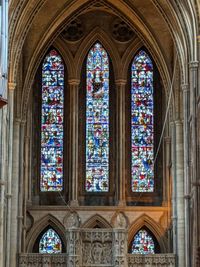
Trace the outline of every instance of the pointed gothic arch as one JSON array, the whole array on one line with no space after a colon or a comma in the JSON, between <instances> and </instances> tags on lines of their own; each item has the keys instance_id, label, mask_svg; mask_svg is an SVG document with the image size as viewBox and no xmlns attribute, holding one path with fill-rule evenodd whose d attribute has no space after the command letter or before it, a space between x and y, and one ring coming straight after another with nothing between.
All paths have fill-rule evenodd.
<instances>
[{"instance_id":1,"label":"pointed gothic arch","mask_svg":"<svg viewBox=\"0 0 200 267\"><path fill-rule=\"evenodd\" d=\"M92 216L85 222L84 223L81 227L82 228L112 228L111 224L104 218L100 215L98 214L96 214Z\"/></svg>"},{"instance_id":2,"label":"pointed gothic arch","mask_svg":"<svg viewBox=\"0 0 200 267\"><path fill-rule=\"evenodd\" d=\"M131 243L132 241L137 232L141 229L144 228L150 231L153 235L157 241L159 245L160 249L160 253L166 253L167 249L167 245L166 241L165 234L164 230L161 225L156 222L153 218L145 214L143 214L143 215L136 219L130 226L128 234L128 246L130 249Z\"/></svg>"},{"instance_id":3,"label":"pointed gothic arch","mask_svg":"<svg viewBox=\"0 0 200 267\"><path fill-rule=\"evenodd\" d=\"M65 229L64 226L57 218L50 214L48 214L38 221L34 223L27 236L26 241L26 250L28 253L32 253L34 249L34 247L40 236L46 231L51 228L58 234L62 241L63 247L63 251L67 251L66 250L67 243L66 245Z\"/></svg>"}]
</instances>

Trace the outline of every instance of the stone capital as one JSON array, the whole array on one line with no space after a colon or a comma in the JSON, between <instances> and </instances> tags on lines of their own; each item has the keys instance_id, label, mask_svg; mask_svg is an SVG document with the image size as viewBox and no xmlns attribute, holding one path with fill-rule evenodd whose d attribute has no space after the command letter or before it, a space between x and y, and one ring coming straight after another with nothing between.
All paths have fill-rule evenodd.
<instances>
[{"instance_id":1,"label":"stone capital","mask_svg":"<svg viewBox=\"0 0 200 267\"><path fill-rule=\"evenodd\" d=\"M183 125L183 121L179 119L175 121L175 125L178 126L182 126Z\"/></svg>"},{"instance_id":2,"label":"stone capital","mask_svg":"<svg viewBox=\"0 0 200 267\"><path fill-rule=\"evenodd\" d=\"M170 144L171 142L171 137L170 136L166 136L164 139L167 144Z\"/></svg>"},{"instance_id":3,"label":"stone capital","mask_svg":"<svg viewBox=\"0 0 200 267\"><path fill-rule=\"evenodd\" d=\"M12 82L8 82L8 90L13 90L14 91L16 87L16 83Z\"/></svg>"},{"instance_id":4,"label":"stone capital","mask_svg":"<svg viewBox=\"0 0 200 267\"><path fill-rule=\"evenodd\" d=\"M189 64L190 69L197 69L199 65L199 61L191 61Z\"/></svg>"},{"instance_id":5,"label":"stone capital","mask_svg":"<svg viewBox=\"0 0 200 267\"><path fill-rule=\"evenodd\" d=\"M78 79L68 79L68 84L74 86L78 86L80 84L80 80Z\"/></svg>"},{"instance_id":6,"label":"stone capital","mask_svg":"<svg viewBox=\"0 0 200 267\"><path fill-rule=\"evenodd\" d=\"M184 92L188 92L189 90L189 84L182 84L181 86L182 88L183 93Z\"/></svg>"},{"instance_id":7,"label":"stone capital","mask_svg":"<svg viewBox=\"0 0 200 267\"><path fill-rule=\"evenodd\" d=\"M128 80L122 79L117 79L116 81L115 79L115 84L118 86L122 86L126 85L127 81Z\"/></svg>"}]
</instances>

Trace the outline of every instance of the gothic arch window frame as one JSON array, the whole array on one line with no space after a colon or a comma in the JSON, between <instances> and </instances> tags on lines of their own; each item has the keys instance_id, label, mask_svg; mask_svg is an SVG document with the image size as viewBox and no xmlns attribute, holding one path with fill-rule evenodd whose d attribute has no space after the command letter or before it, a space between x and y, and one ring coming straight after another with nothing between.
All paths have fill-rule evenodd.
<instances>
[{"instance_id":1,"label":"gothic arch window frame","mask_svg":"<svg viewBox=\"0 0 200 267\"><path fill-rule=\"evenodd\" d=\"M81 205L114 205L114 184L113 186L114 178L114 173L116 173L115 169L116 167L114 163L115 153L114 153L116 144L115 140L114 129L116 128L114 116L116 108L115 98L114 75L112 61L109 52L105 45L103 41L97 39L94 42L94 39L90 47L86 53L82 68L81 80L79 92L79 154L79 166L80 166L78 175L80 183L79 184L79 200ZM86 148L85 138L86 134L86 92L87 88L86 67L88 55L90 51L96 43L100 43L107 54L109 62L109 124L109 184L109 192L88 192L85 190L86 172L86 158L85 154Z\"/></svg>"},{"instance_id":2,"label":"gothic arch window frame","mask_svg":"<svg viewBox=\"0 0 200 267\"><path fill-rule=\"evenodd\" d=\"M158 249L155 251L158 251L158 253L167 253L168 249L168 242L167 240L165 231L161 225L155 221L153 217L148 216L147 214L144 214L140 216L140 217L133 221L129 228L127 244L128 244L128 252L130 252L131 245L134 237L139 231L139 230L144 228L145 229L150 232L152 236L153 236L157 243L156 244Z\"/></svg>"},{"instance_id":3,"label":"gothic arch window frame","mask_svg":"<svg viewBox=\"0 0 200 267\"><path fill-rule=\"evenodd\" d=\"M32 167L33 194L33 201L39 202L39 204L44 205L54 204L59 205L63 205L63 201L60 195L66 199L68 198L69 186L69 169L68 164L69 160L69 143L68 139L69 133L69 121L68 119L69 105L67 105L69 97L69 92L67 84L67 67L65 63L65 60L62 54L56 46L51 46L47 51L43 57L37 72L35 85L33 88L33 96L34 100L33 111L33 123L34 127L33 136L33 144L32 146L34 163ZM64 88L63 117L63 189L60 191L41 191L40 187L41 177L40 171L41 167L41 144L42 108L42 69L43 63L46 58L52 50L55 50L58 54L61 59L64 66Z\"/></svg>"},{"instance_id":4,"label":"gothic arch window frame","mask_svg":"<svg viewBox=\"0 0 200 267\"><path fill-rule=\"evenodd\" d=\"M61 242L61 252L58 254L65 253L66 251L66 245L62 236L56 229L56 227L54 227L51 223L44 228L43 229L38 235L33 245L32 249L32 253L40 253L39 251L40 247L40 243L42 238L45 234L46 233L50 230L52 229L56 234L59 238ZM51 253L48 255L56 254L58 253ZM43 254L42 252L41 254Z\"/></svg>"},{"instance_id":5,"label":"gothic arch window frame","mask_svg":"<svg viewBox=\"0 0 200 267\"><path fill-rule=\"evenodd\" d=\"M162 205L162 196L163 188L162 190L163 182L163 150L161 145L158 156L154 166L154 192L133 192L131 188L131 181L132 177L131 172L131 162L132 158L131 147L131 87L132 89L131 80L131 73L132 65L136 56L138 55L140 51L144 51L150 59L153 65L153 92L154 106L153 110L154 124L154 158L158 146L159 138L160 134L162 130L162 120L163 122L162 113L162 108L164 104L163 91L162 93L163 88L161 84L161 78L157 67L152 57L150 52L145 48L147 47L142 46L138 50L134 52L133 56L129 65L127 78L126 95L126 101L125 99L126 107L126 132L130 133L126 140L126 166L127 174L126 178L127 182L126 191L126 197L127 205L145 205L147 202L150 205ZM159 161L158 163L158 159L162 159ZM161 100L161 103L158 102Z\"/></svg>"},{"instance_id":6,"label":"gothic arch window frame","mask_svg":"<svg viewBox=\"0 0 200 267\"><path fill-rule=\"evenodd\" d=\"M47 229L52 228L58 234L62 241L63 252L67 251L66 250L67 244L65 234L65 228L63 224L54 216L50 214L47 214L38 221L35 222L31 227L28 233L27 232L26 243L26 249L27 253L38 253L38 249L37 251L38 245L40 243L36 244L38 241L39 243L39 238Z\"/></svg>"}]
</instances>

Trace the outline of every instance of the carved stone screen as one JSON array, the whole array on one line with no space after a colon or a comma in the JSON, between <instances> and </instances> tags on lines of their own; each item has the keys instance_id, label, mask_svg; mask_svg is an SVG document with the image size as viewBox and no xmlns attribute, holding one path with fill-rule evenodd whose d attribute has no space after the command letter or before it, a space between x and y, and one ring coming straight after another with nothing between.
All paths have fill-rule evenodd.
<instances>
[{"instance_id":1,"label":"carved stone screen","mask_svg":"<svg viewBox=\"0 0 200 267\"><path fill-rule=\"evenodd\" d=\"M151 60L148 55L144 51L140 51L135 57L132 64L131 71L131 131L132 155L131 174L132 180L131 186L133 192L154 192L154 170L153 166L154 156L154 124L153 111L154 107L153 94L153 65Z\"/></svg>"},{"instance_id":2,"label":"carved stone screen","mask_svg":"<svg viewBox=\"0 0 200 267\"><path fill-rule=\"evenodd\" d=\"M96 43L89 52L87 59L86 72L87 70L86 109L86 192L109 192L109 59L107 54L105 50L100 43Z\"/></svg>"},{"instance_id":3,"label":"carved stone screen","mask_svg":"<svg viewBox=\"0 0 200 267\"><path fill-rule=\"evenodd\" d=\"M40 183L40 187L41 191L61 191L63 188L63 121L64 111L63 113L64 105L64 65L60 56L55 50L51 50L44 60L42 67L42 103L41 126L41 163L40 170L41 174Z\"/></svg>"}]
</instances>

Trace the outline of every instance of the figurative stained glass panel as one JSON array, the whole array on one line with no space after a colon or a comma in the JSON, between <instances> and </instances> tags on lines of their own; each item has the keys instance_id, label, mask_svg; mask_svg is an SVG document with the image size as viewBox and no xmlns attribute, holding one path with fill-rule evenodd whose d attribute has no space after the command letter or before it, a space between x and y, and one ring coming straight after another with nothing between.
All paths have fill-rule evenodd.
<instances>
[{"instance_id":1,"label":"figurative stained glass panel","mask_svg":"<svg viewBox=\"0 0 200 267\"><path fill-rule=\"evenodd\" d=\"M146 230L142 229L134 236L134 238L132 243L131 252L133 254L155 254L155 245L154 241L152 237Z\"/></svg>"},{"instance_id":2,"label":"figurative stained glass panel","mask_svg":"<svg viewBox=\"0 0 200 267\"><path fill-rule=\"evenodd\" d=\"M154 188L154 168L153 164L154 158L154 124L153 111L154 107L153 94L153 65L151 60L148 55L144 51L140 51L134 59L131 69L131 144L132 154L131 161L132 159L131 168L131 186L133 192L153 192Z\"/></svg>"},{"instance_id":3,"label":"figurative stained glass panel","mask_svg":"<svg viewBox=\"0 0 200 267\"><path fill-rule=\"evenodd\" d=\"M40 174L41 172L40 187L41 191L61 191L63 188L63 118L64 114L63 110L64 94L64 65L60 56L55 50L51 50L44 60L42 67L42 103L41 126L41 165Z\"/></svg>"},{"instance_id":4,"label":"figurative stained glass panel","mask_svg":"<svg viewBox=\"0 0 200 267\"><path fill-rule=\"evenodd\" d=\"M50 254L59 253L63 252L62 251L62 243L60 238L56 232L52 229L50 229L45 232L40 240L39 245L39 253L45 254L44 253Z\"/></svg>"},{"instance_id":5,"label":"figurative stained glass panel","mask_svg":"<svg viewBox=\"0 0 200 267\"><path fill-rule=\"evenodd\" d=\"M86 70L87 74L86 113L86 188L85 186L87 192L108 192L109 188L109 59L107 53L100 43L96 43L89 52L87 59L87 63Z\"/></svg>"}]
</instances>

